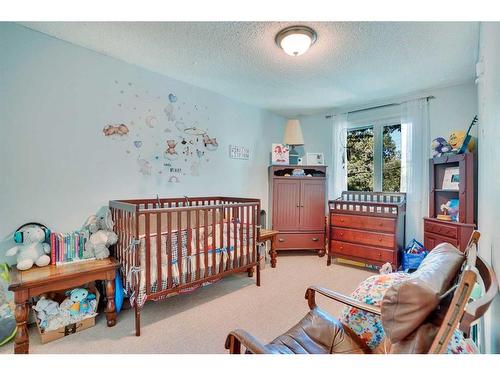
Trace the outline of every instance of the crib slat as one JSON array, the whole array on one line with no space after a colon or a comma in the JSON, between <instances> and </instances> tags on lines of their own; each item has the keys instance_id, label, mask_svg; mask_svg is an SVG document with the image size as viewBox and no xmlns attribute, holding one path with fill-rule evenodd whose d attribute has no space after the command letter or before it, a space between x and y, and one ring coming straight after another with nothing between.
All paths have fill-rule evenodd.
<instances>
[{"instance_id":1,"label":"crib slat","mask_svg":"<svg viewBox=\"0 0 500 375\"><path fill-rule=\"evenodd\" d=\"M231 212L229 207L227 208L226 209L226 237L228 252L229 257L228 260L228 269L233 268L232 261L232 257L234 257L234 248L232 252L231 249L231 239L230 226L231 216L230 218Z\"/></svg>"},{"instance_id":2,"label":"crib slat","mask_svg":"<svg viewBox=\"0 0 500 375\"><path fill-rule=\"evenodd\" d=\"M150 240L150 214L146 212L145 217L145 227L146 241L145 239L146 247L145 257L146 267L146 290L148 294L151 292L150 268L151 264L150 255L151 255Z\"/></svg>"},{"instance_id":3,"label":"crib slat","mask_svg":"<svg viewBox=\"0 0 500 375\"><path fill-rule=\"evenodd\" d=\"M196 219L196 279L199 280L200 278L200 271L201 267L200 258L200 218L201 210L197 210L195 211ZM200 202L197 202L197 206L198 204Z\"/></svg>"},{"instance_id":4,"label":"crib slat","mask_svg":"<svg viewBox=\"0 0 500 375\"><path fill-rule=\"evenodd\" d=\"M237 227L236 207L233 207L232 211L233 211L232 223L233 225L234 245L234 263L233 267L235 268L239 267L240 259L239 260L240 256L238 249Z\"/></svg>"},{"instance_id":5,"label":"crib slat","mask_svg":"<svg viewBox=\"0 0 500 375\"><path fill-rule=\"evenodd\" d=\"M210 229L211 227L212 247L212 275L214 275L217 273L216 264L217 255L216 250L217 249L216 242L216 231L215 227L216 221L216 214L215 216L216 210L214 209L211 210L212 214L212 218L211 223Z\"/></svg>"},{"instance_id":6,"label":"crib slat","mask_svg":"<svg viewBox=\"0 0 500 375\"><path fill-rule=\"evenodd\" d=\"M224 243L223 226L223 221L224 215L223 208L219 209L219 234L218 232L219 238L219 243L221 250L222 251L225 247ZM226 267L224 260L223 254L221 252L221 272L225 271ZM226 254L228 254L227 247L226 249Z\"/></svg>"},{"instance_id":7,"label":"crib slat","mask_svg":"<svg viewBox=\"0 0 500 375\"><path fill-rule=\"evenodd\" d=\"M179 285L182 284L182 273L183 275L182 261L182 211L178 211L177 216L177 255L178 277L178 281Z\"/></svg>"},{"instance_id":8,"label":"crib slat","mask_svg":"<svg viewBox=\"0 0 500 375\"><path fill-rule=\"evenodd\" d=\"M251 263L251 255L252 255L250 247L250 206L246 206L245 208L246 216L245 214L246 232L246 243L247 259L247 263Z\"/></svg>"},{"instance_id":9,"label":"crib slat","mask_svg":"<svg viewBox=\"0 0 500 375\"><path fill-rule=\"evenodd\" d=\"M209 271L210 269L208 265L209 264L208 259L209 252L208 245L208 211L209 210L205 209L203 210L204 214L204 241L203 245L205 264L205 277L209 277Z\"/></svg>"},{"instance_id":10,"label":"crib slat","mask_svg":"<svg viewBox=\"0 0 500 375\"><path fill-rule=\"evenodd\" d=\"M167 239L166 243L167 261L168 265L167 270L167 287L168 289L172 288L172 250L173 252L172 243L172 214L169 210L169 212L167 212Z\"/></svg>"},{"instance_id":11,"label":"crib slat","mask_svg":"<svg viewBox=\"0 0 500 375\"><path fill-rule=\"evenodd\" d=\"M162 257L163 253L161 245L161 241L162 237L161 230L162 226L161 225L161 213L157 213L156 216L157 227L156 230L156 247L157 269L157 292L161 290L162 290Z\"/></svg>"},{"instance_id":12,"label":"crib slat","mask_svg":"<svg viewBox=\"0 0 500 375\"><path fill-rule=\"evenodd\" d=\"M190 282L192 277L191 275L192 273L191 265L192 265L191 261L192 251L192 237L191 216L191 211L187 211L187 242L187 246L186 271L187 273L186 278L186 282Z\"/></svg>"}]
</instances>

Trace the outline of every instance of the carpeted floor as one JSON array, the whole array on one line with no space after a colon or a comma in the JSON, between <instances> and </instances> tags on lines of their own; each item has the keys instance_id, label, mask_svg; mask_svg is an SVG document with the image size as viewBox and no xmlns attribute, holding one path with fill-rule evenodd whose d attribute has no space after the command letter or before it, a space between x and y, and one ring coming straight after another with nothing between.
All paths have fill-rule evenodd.
<instances>
[{"instance_id":1,"label":"carpeted floor","mask_svg":"<svg viewBox=\"0 0 500 375\"><path fill-rule=\"evenodd\" d=\"M268 265L262 272L261 288L255 286L255 278L249 278L244 274L229 277L214 285L199 289L193 293L173 297L160 302L147 302L142 313L142 328L141 337L136 337L134 329L134 315L132 310L121 311L116 327L107 328L105 319L103 315L98 316L96 326L81 332L47 344L42 345L35 327L30 327L30 353L224 353L224 343L227 333L234 328L244 328L263 341L269 341L296 323L308 310L304 295L306 287L314 284L324 286L348 294L363 280L374 273L367 270L333 263L330 267L326 267L326 257L320 258L310 253L295 253L279 255L277 268L273 269ZM342 309L342 305L330 302L323 298L318 303L333 315L338 316ZM0 348L0 353L13 353L13 342Z\"/></svg>"}]
</instances>

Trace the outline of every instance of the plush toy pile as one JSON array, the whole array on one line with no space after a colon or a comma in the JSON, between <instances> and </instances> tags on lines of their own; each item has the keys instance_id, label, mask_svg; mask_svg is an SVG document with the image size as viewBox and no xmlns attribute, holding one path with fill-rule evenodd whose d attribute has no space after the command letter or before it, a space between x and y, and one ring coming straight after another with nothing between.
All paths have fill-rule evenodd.
<instances>
[{"instance_id":1,"label":"plush toy pile","mask_svg":"<svg viewBox=\"0 0 500 375\"><path fill-rule=\"evenodd\" d=\"M104 208L99 213L88 218L84 227L90 232L90 236L85 245L85 258L95 257L97 259L103 259L109 257L110 253L109 250L109 246L116 244L118 237L113 230L114 225L109 208Z\"/></svg>"},{"instance_id":2,"label":"plush toy pile","mask_svg":"<svg viewBox=\"0 0 500 375\"><path fill-rule=\"evenodd\" d=\"M66 292L67 298L63 300L60 304L55 301L48 299L44 296L41 297L33 308L35 310L39 325L42 331L51 331L96 315L97 307L97 302L95 294L91 293L85 288L76 288Z\"/></svg>"}]
</instances>

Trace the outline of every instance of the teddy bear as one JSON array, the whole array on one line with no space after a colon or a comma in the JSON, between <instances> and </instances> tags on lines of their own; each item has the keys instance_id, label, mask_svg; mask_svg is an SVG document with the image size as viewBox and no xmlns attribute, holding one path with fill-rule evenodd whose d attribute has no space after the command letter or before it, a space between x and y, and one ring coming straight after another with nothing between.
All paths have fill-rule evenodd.
<instances>
[{"instance_id":1,"label":"teddy bear","mask_svg":"<svg viewBox=\"0 0 500 375\"><path fill-rule=\"evenodd\" d=\"M109 246L113 245L117 242L118 237L114 231L113 233L113 228L114 224L111 217L111 212L108 208L103 209L96 215L89 217L85 225L90 233L89 239L85 244L85 258L94 257L97 259L103 259L109 257L110 253L109 250Z\"/></svg>"},{"instance_id":2,"label":"teddy bear","mask_svg":"<svg viewBox=\"0 0 500 375\"><path fill-rule=\"evenodd\" d=\"M31 268L35 264L40 267L47 266L50 262L50 246L47 242L51 232L41 224L34 223L30 223L24 225L17 230L14 235L15 242L19 244L13 247L6 252L6 256L13 256L17 255L17 264L16 266L18 270L26 270Z\"/></svg>"},{"instance_id":3,"label":"teddy bear","mask_svg":"<svg viewBox=\"0 0 500 375\"><path fill-rule=\"evenodd\" d=\"M69 300L73 303L72 304L69 310L71 316L90 314L94 311L95 303L91 302L96 299L95 294L89 293L87 289L81 288L76 288L66 292L66 295L69 296Z\"/></svg>"}]
</instances>

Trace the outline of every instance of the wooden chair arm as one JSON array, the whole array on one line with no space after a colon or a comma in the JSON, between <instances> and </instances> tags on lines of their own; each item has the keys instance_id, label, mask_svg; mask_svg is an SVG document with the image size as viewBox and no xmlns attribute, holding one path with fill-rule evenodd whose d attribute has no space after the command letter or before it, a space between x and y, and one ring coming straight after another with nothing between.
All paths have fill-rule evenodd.
<instances>
[{"instance_id":1,"label":"wooden chair arm","mask_svg":"<svg viewBox=\"0 0 500 375\"><path fill-rule=\"evenodd\" d=\"M249 351L254 354L272 354L272 351L269 350L256 339L256 338L246 331L241 329L237 329L230 332L227 337L225 344L225 348L229 350L231 354L241 354L241 343Z\"/></svg>"},{"instance_id":2,"label":"wooden chair arm","mask_svg":"<svg viewBox=\"0 0 500 375\"><path fill-rule=\"evenodd\" d=\"M321 287L315 286L311 286L306 290L305 297L308 301L309 308L312 309L316 307L315 294L317 292L322 295L329 298L342 303L376 315L380 316L381 312L380 308L376 306L367 304L363 302L356 300L353 298L331 290Z\"/></svg>"}]
</instances>

